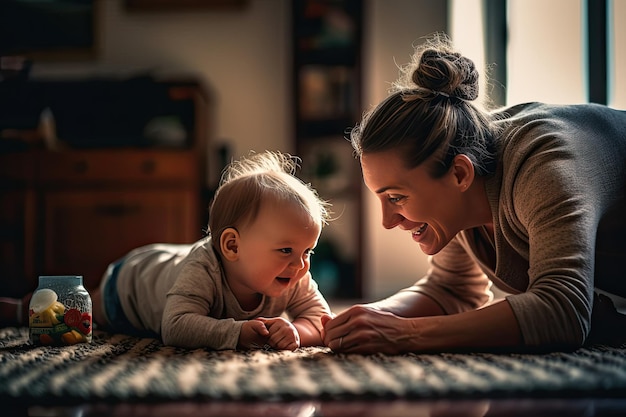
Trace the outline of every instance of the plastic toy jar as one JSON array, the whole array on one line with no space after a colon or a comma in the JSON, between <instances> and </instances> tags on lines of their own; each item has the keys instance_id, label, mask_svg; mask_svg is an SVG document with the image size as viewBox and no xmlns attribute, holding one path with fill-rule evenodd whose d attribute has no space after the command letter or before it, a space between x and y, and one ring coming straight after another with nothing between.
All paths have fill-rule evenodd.
<instances>
[{"instance_id":1,"label":"plastic toy jar","mask_svg":"<svg viewBox=\"0 0 626 417\"><path fill-rule=\"evenodd\" d=\"M71 345L79 343L90 343L92 339L92 302L89 294L83 285L83 276L40 276L38 288L34 292L29 305L29 323L30 343L38 345L52 345L56 346Z\"/></svg>"}]
</instances>

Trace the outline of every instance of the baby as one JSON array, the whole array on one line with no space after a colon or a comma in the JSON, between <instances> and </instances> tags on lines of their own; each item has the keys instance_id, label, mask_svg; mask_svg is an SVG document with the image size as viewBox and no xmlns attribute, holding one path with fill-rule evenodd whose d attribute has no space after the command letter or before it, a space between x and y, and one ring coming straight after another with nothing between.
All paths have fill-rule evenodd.
<instances>
[{"instance_id":1,"label":"baby","mask_svg":"<svg viewBox=\"0 0 626 417\"><path fill-rule=\"evenodd\" d=\"M155 244L137 248L109 266L98 290L92 294L94 321L108 330L132 335L160 337L166 345L190 348L234 349L267 348L294 350L301 346L321 345L321 317L330 314L330 309L309 272L311 257L323 227L329 220L328 204L320 199L315 191L296 177L297 159L277 152L267 152L252 155L231 163L224 172L209 211L209 234L193 245Z\"/></svg>"}]
</instances>

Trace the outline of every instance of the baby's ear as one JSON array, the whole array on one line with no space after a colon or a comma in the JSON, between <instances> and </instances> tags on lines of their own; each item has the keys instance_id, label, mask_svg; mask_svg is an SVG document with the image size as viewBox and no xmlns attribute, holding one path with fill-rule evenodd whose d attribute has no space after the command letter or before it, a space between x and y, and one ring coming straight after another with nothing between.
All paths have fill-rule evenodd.
<instances>
[{"instance_id":1,"label":"baby's ear","mask_svg":"<svg viewBox=\"0 0 626 417\"><path fill-rule=\"evenodd\" d=\"M234 228L226 228L222 233L220 237L220 246L221 252L224 258L229 261L236 261L239 256L238 249L239 241L240 237L238 231Z\"/></svg>"}]
</instances>

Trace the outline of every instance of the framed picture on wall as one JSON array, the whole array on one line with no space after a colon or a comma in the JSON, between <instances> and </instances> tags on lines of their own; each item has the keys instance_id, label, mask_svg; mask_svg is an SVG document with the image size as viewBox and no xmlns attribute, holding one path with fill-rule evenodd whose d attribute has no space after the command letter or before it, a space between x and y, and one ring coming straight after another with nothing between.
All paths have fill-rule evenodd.
<instances>
[{"instance_id":1,"label":"framed picture on wall","mask_svg":"<svg viewBox=\"0 0 626 417\"><path fill-rule=\"evenodd\" d=\"M355 94L357 88L354 84L356 79L353 68L346 66L308 65L300 67L299 82L299 106L300 112L299 117L304 120L321 120L337 118L350 118L357 104Z\"/></svg>"},{"instance_id":2,"label":"framed picture on wall","mask_svg":"<svg viewBox=\"0 0 626 417\"><path fill-rule=\"evenodd\" d=\"M215 10L224 9L224 10L241 8L248 4L248 0L125 0L125 6L128 11L179 11L188 10L211 9Z\"/></svg>"},{"instance_id":3,"label":"framed picture on wall","mask_svg":"<svg viewBox=\"0 0 626 417\"><path fill-rule=\"evenodd\" d=\"M19 55L34 59L66 60L94 58L97 54L98 40L98 19L100 3L95 0L1 0L0 5L0 56L11 56Z\"/></svg>"}]
</instances>

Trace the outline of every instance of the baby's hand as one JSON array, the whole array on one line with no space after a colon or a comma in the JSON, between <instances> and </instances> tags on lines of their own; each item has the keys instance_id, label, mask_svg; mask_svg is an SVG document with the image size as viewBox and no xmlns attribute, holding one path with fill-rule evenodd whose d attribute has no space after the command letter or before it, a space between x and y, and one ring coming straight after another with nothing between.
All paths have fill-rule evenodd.
<instances>
[{"instance_id":1,"label":"baby's hand","mask_svg":"<svg viewBox=\"0 0 626 417\"><path fill-rule=\"evenodd\" d=\"M259 320L251 320L244 323L241 329L238 345L238 349L251 349L261 347L268 343L268 338L270 333L265 324Z\"/></svg>"},{"instance_id":2,"label":"baby's hand","mask_svg":"<svg viewBox=\"0 0 626 417\"><path fill-rule=\"evenodd\" d=\"M289 350L293 351L300 347L300 337L296 328L292 323L285 319L280 317L270 318L265 318L259 317L257 321L264 323L265 327L269 330L269 338L267 343L275 349L282 350Z\"/></svg>"}]
</instances>

